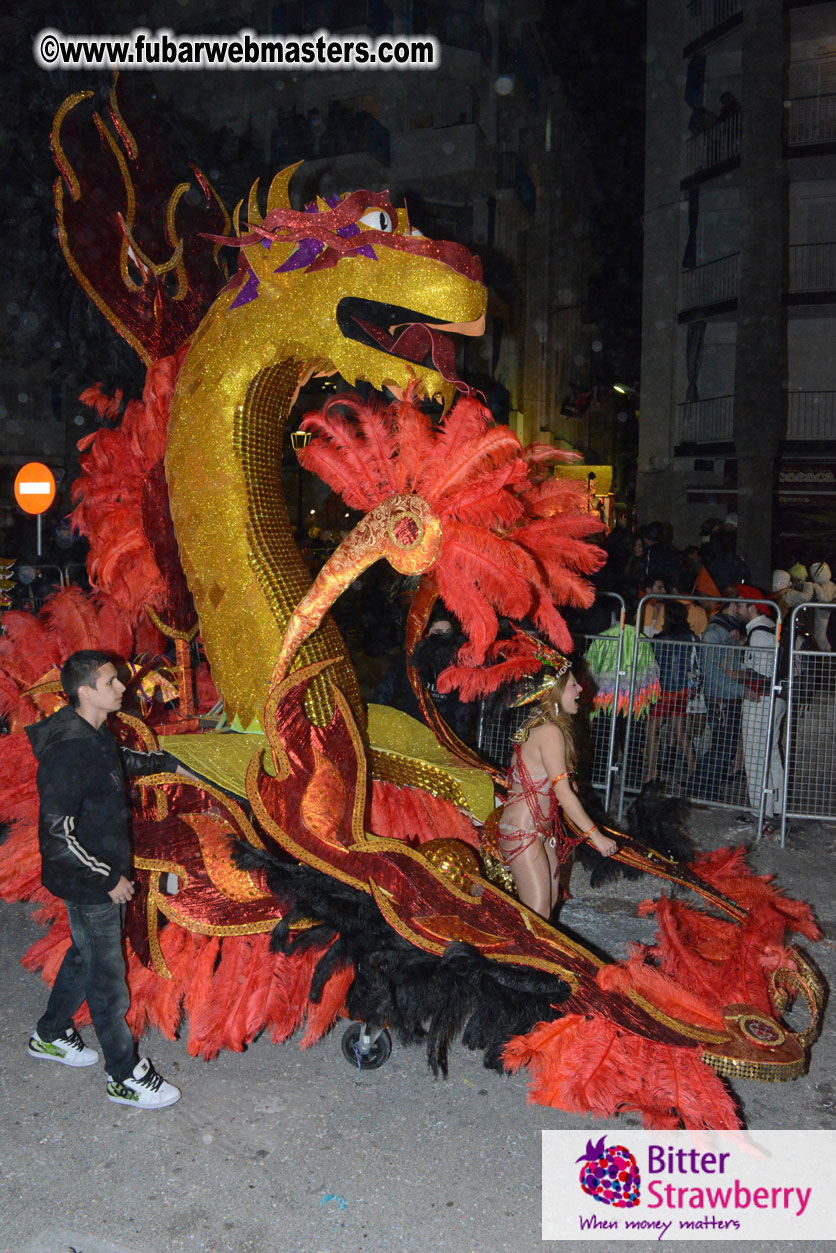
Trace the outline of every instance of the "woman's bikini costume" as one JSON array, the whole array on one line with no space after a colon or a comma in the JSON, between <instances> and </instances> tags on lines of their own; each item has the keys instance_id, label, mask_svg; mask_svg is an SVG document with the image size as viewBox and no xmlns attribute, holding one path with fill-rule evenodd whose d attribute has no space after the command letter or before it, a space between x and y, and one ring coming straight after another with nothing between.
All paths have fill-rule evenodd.
<instances>
[{"instance_id":1,"label":"woman's bikini costume","mask_svg":"<svg viewBox=\"0 0 836 1253\"><path fill-rule=\"evenodd\" d=\"M507 780L508 795L499 824L497 844L508 867L538 840L556 850L557 859L556 878L561 867L584 836L565 825L553 785L570 776L568 771L553 778L532 775L522 759L522 747L532 730L548 722L556 723L551 714L543 711L530 716L511 737L513 749ZM570 663L557 653L547 659L550 669L540 680L534 690L530 689L508 705L513 707L531 703L543 694L569 669ZM506 814L513 813L517 825L506 824Z\"/></svg>"}]
</instances>

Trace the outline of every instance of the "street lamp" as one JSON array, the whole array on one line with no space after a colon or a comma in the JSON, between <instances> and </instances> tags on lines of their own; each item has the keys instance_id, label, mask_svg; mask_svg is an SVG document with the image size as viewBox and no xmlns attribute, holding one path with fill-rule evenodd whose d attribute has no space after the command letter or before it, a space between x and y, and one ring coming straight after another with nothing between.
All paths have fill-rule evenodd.
<instances>
[{"instance_id":1,"label":"street lamp","mask_svg":"<svg viewBox=\"0 0 836 1253\"><path fill-rule=\"evenodd\" d=\"M301 532L303 512L303 476L302 469L297 460L297 531ZM291 446L296 453L307 447L311 439L311 431L296 430L290 434Z\"/></svg>"}]
</instances>

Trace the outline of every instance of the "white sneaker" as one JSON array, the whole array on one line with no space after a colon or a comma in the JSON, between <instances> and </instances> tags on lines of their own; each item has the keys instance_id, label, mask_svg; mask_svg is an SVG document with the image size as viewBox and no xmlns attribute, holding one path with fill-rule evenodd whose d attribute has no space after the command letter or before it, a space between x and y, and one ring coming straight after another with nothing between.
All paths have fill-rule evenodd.
<instances>
[{"instance_id":1,"label":"white sneaker","mask_svg":"<svg viewBox=\"0 0 836 1253\"><path fill-rule=\"evenodd\" d=\"M108 1075L107 1092L109 1101L147 1109L161 1109L175 1104L181 1098L181 1092L177 1087L167 1082L155 1069L149 1059L143 1057L137 1064L131 1075L121 1081L114 1080Z\"/></svg>"},{"instance_id":2,"label":"white sneaker","mask_svg":"<svg viewBox=\"0 0 836 1253\"><path fill-rule=\"evenodd\" d=\"M78 1068L95 1065L99 1060L99 1054L93 1049L85 1046L80 1034L73 1028L69 1028L65 1034L50 1041L42 1039L36 1029L29 1041L28 1052L31 1057L53 1060L68 1066Z\"/></svg>"}]
</instances>

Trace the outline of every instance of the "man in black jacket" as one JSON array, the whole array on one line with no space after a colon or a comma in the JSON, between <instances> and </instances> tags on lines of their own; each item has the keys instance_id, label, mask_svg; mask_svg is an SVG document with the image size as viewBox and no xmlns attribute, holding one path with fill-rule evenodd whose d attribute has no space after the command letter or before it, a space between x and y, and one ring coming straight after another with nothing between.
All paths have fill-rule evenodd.
<instances>
[{"instance_id":1,"label":"man in black jacket","mask_svg":"<svg viewBox=\"0 0 836 1253\"><path fill-rule=\"evenodd\" d=\"M131 876L132 854L125 777L173 770L189 775L167 752L137 752L118 746L106 722L108 714L120 710L124 689L110 655L89 649L70 656L61 669L61 683L70 703L47 719L25 728L38 762L39 834L43 885L66 903L72 939L56 978L46 1010L30 1040L28 1054L75 1067L94 1066L99 1054L86 1046L73 1026L73 1016L86 997L107 1070L107 1094L109 1100L142 1108L162 1108L177 1102L181 1091L164 1080L146 1057L138 1061L134 1039L125 1019L130 1002L122 944L123 909L134 893Z\"/></svg>"}]
</instances>

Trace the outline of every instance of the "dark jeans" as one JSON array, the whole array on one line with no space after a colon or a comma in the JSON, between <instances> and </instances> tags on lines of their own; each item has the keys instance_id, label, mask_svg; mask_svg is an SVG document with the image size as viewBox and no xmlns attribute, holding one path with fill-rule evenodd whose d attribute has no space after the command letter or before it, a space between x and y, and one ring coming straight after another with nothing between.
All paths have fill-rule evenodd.
<instances>
[{"instance_id":1,"label":"dark jeans","mask_svg":"<svg viewBox=\"0 0 836 1253\"><path fill-rule=\"evenodd\" d=\"M97 1037L103 1053L105 1069L113 1079L121 1080L130 1075L138 1059L133 1036L125 1020L130 1001L125 975L125 961L122 946L123 907L113 902L93 905L78 905L65 901L73 940L63 960L52 990L45 1013L37 1025L38 1035L47 1040L54 1039L71 1027L74 1014L86 998Z\"/></svg>"}]
</instances>

